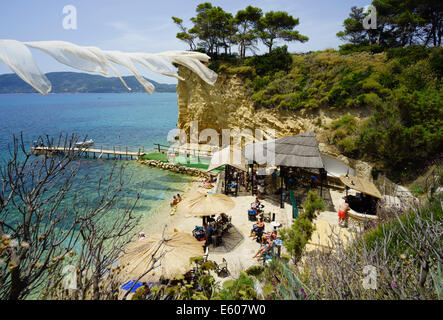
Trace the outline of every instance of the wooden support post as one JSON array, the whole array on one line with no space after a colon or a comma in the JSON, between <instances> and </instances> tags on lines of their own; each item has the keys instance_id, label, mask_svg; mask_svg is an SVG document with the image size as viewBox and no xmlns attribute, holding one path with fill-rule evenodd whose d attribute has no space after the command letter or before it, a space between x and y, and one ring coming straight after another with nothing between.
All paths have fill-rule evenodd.
<instances>
[{"instance_id":1,"label":"wooden support post","mask_svg":"<svg viewBox=\"0 0 443 320\"><path fill-rule=\"evenodd\" d=\"M119 157L121 160L121 146L119 143Z\"/></svg>"},{"instance_id":2,"label":"wooden support post","mask_svg":"<svg viewBox=\"0 0 443 320\"><path fill-rule=\"evenodd\" d=\"M284 167L280 166L280 171L281 187L280 203L280 207L283 208L284 208L283 195L283 178L284 180L283 172L283 168Z\"/></svg>"},{"instance_id":3,"label":"wooden support post","mask_svg":"<svg viewBox=\"0 0 443 320\"><path fill-rule=\"evenodd\" d=\"M115 153L115 145L113 145L113 148L114 160L116 156Z\"/></svg>"}]
</instances>

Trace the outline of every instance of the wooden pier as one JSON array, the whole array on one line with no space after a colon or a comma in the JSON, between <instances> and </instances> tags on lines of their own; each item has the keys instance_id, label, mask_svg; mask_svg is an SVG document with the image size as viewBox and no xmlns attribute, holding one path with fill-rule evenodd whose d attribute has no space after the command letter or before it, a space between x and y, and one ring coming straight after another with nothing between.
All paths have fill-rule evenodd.
<instances>
[{"instance_id":1,"label":"wooden pier","mask_svg":"<svg viewBox=\"0 0 443 320\"><path fill-rule=\"evenodd\" d=\"M139 148L136 152L132 150L132 147L117 145L119 146L112 146L112 150L108 145L106 150L103 146L99 147L88 147L80 148L76 147L72 148L61 147L53 146L55 147L37 146L31 147L32 153L37 155L40 154L50 154L63 153L68 151L71 152L78 153L79 155L83 155L88 158L101 159L111 159L109 158L118 159L135 160L139 157L145 154L144 147L141 149Z\"/></svg>"}]
</instances>

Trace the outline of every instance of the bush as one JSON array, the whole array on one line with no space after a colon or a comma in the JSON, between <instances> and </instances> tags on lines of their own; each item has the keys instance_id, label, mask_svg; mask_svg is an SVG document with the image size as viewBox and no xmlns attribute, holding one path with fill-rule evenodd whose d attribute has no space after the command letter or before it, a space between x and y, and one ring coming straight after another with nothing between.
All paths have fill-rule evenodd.
<instances>
[{"instance_id":1,"label":"bush","mask_svg":"<svg viewBox=\"0 0 443 320\"><path fill-rule=\"evenodd\" d=\"M256 56L249 58L245 59L245 65L254 66L257 74L261 76L267 75L271 75L277 72L282 70L287 71L291 68L292 62L292 56L287 50L287 46L282 46L274 49L269 53L260 56Z\"/></svg>"},{"instance_id":2,"label":"bush","mask_svg":"<svg viewBox=\"0 0 443 320\"><path fill-rule=\"evenodd\" d=\"M392 48L387 50L386 52L388 59L398 58L403 66L408 66L415 63L420 60L428 58L431 50L428 48L421 46L407 46L409 47Z\"/></svg>"},{"instance_id":3,"label":"bush","mask_svg":"<svg viewBox=\"0 0 443 320\"><path fill-rule=\"evenodd\" d=\"M253 67L249 66L240 66L238 67L227 67L225 70L226 73L232 74L239 75L243 77L250 78L254 78L256 75L255 69Z\"/></svg>"},{"instance_id":4,"label":"bush","mask_svg":"<svg viewBox=\"0 0 443 320\"><path fill-rule=\"evenodd\" d=\"M346 247L336 237L329 237L334 251L328 252L316 251L306 257L296 272L296 276L306 274L303 284L313 291L307 291L308 298L341 300L345 299L398 300L437 299L441 298L442 279L441 274L441 237L443 217L440 199L421 206L416 206L411 210L399 215L393 216L387 221L376 228L353 241L350 247ZM376 290L365 288L363 280L367 275L364 271L366 266L374 268L376 279Z\"/></svg>"},{"instance_id":5,"label":"bush","mask_svg":"<svg viewBox=\"0 0 443 320\"><path fill-rule=\"evenodd\" d=\"M285 228L281 230L281 238L283 241L286 248L291 255L295 265L300 260L305 246L310 239L315 229L315 227L312 222L318 212L325 209L325 205L322 198L314 191L310 190L306 199L302 206L304 210L293 222L290 228Z\"/></svg>"},{"instance_id":6,"label":"bush","mask_svg":"<svg viewBox=\"0 0 443 320\"><path fill-rule=\"evenodd\" d=\"M379 45L369 45L349 44L346 44L339 46L339 53L343 55L348 55L353 53L362 52L370 52L374 54L384 52L385 48Z\"/></svg>"}]
</instances>

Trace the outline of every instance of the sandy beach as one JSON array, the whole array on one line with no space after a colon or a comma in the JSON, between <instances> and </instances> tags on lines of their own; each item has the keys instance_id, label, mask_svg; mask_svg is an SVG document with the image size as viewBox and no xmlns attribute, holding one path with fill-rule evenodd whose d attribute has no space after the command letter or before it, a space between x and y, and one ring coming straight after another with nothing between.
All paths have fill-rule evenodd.
<instances>
[{"instance_id":1,"label":"sandy beach","mask_svg":"<svg viewBox=\"0 0 443 320\"><path fill-rule=\"evenodd\" d=\"M251 266L261 264L253 256L261 246L254 239L249 237L250 231L254 222L248 220L247 212L251 205L254 201L256 197L249 194L231 198L235 203L235 207L231 210L226 212L232 219L233 228L230 229L228 237L235 237L234 247L227 248L209 246L209 254L208 259L220 263L226 259L230 273L229 277L217 280L223 281L229 279L238 277L239 273ZM202 219L185 214L178 214L170 215L171 209L169 204L172 199L165 199L165 202L149 220L148 222L141 226L139 231L143 231L147 235L155 233L161 233L165 225L167 232L181 231L191 234L196 225L202 226ZM311 240L306 247L307 251L322 249L327 247L329 235L338 231L341 237L346 240L350 236L351 230L338 227L338 221L337 210L333 211L322 211L314 221L316 225L316 229ZM285 208L281 209L279 204L266 198L260 201L264 204L264 211L275 213L275 221L281 225L278 229L285 227L289 227L292 222L292 209L291 205L285 204ZM184 198L197 191L203 192L214 191L198 187L202 184L201 179L196 179L187 186L186 192L181 196ZM335 208L338 208L344 194L341 192L331 190L331 197ZM265 223L265 231L271 231L274 227L269 223ZM282 245L282 253L286 252Z\"/></svg>"}]
</instances>

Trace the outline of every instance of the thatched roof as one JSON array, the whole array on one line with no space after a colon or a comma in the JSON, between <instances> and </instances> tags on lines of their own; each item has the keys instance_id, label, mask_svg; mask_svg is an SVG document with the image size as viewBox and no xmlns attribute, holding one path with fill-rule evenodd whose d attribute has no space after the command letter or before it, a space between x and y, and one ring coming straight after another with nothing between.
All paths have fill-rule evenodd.
<instances>
[{"instance_id":1,"label":"thatched roof","mask_svg":"<svg viewBox=\"0 0 443 320\"><path fill-rule=\"evenodd\" d=\"M215 152L212 157L207 172L218 168L224 165L229 165L239 169L243 171L247 171L248 169L246 160L242 153L239 149L232 148L229 146L219 151Z\"/></svg>"},{"instance_id":2,"label":"thatched roof","mask_svg":"<svg viewBox=\"0 0 443 320\"><path fill-rule=\"evenodd\" d=\"M316 138L315 133L311 132L307 132L298 135L285 137L278 139L263 141L246 146L244 150L245 158L250 162L254 161L258 163L266 163L270 165L306 168L324 168L318 145Z\"/></svg>"},{"instance_id":3,"label":"thatched roof","mask_svg":"<svg viewBox=\"0 0 443 320\"><path fill-rule=\"evenodd\" d=\"M377 198L382 198L382 196L380 192L375 185L371 182L361 178L349 175L343 175L339 177L341 178L340 179L344 184L350 188L361 192Z\"/></svg>"}]
</instances>

